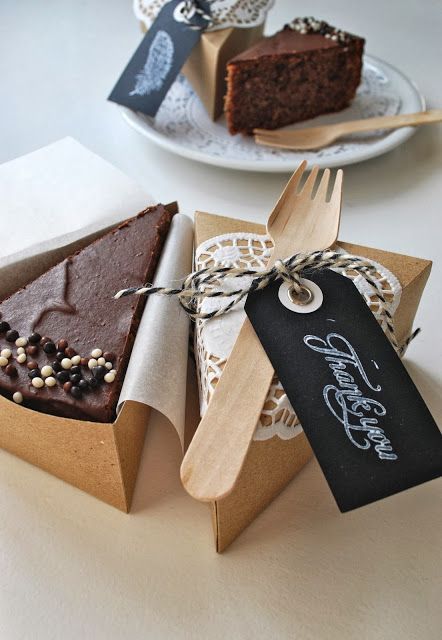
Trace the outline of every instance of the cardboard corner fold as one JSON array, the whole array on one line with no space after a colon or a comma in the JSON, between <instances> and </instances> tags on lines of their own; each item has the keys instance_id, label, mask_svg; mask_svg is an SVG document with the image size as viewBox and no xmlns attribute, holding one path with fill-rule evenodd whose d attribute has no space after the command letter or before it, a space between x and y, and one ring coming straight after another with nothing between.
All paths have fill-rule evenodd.
<instances>
[{"instance_id":1,"label":"cardboard corner fold","mask_svg":"<svg viewBox=\"0 0 442 640\"><path fill-rule=\"evenodd\" d=\"M223 552L238 536L272 501L307 463L314 455L303 432L290 440L282 440L276 437L266 441L252 441L245 462L233 491L224 498L211 504L214 535L217 552ZM431 270L432 263L428 260L343 242L337 243L349 252L367 257L383 265L397 277L402 287L401 299L395 314L395 326L399 341L403 341L411 332L414 319L423 291ZM236 232L265 233L265 227L259 224L198 211L195 214L195 246L217 235Z\"/></svg>"},{"instance_id":2,"label":"cardboard corner fold","mask_svg":"<svg viewBox=\"0 0 442 640\"><path fill-rule=\"evenodd\" d=\"M262 37L263 31L263 25L249 28L228 28L204 33L183 67L183 72L190 82L203 103L211 119L215 120L223 113L224 105L224 97L226 93L226 67L229 60L249 47Z\"/></svg>"}]
</instances>

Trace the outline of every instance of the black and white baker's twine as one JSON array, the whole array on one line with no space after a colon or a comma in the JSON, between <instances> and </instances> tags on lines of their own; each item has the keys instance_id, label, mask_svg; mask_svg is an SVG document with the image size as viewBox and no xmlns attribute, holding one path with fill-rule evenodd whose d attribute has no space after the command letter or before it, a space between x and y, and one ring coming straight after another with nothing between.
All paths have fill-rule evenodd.
<instances>
[{"instance_id":1,"label":"black and white baker's twine","mask_svg":"<svg viewBox=\"0 0 442 640\"><path fill-rule=\"evenodd\" d=\"M180 304L192 319L209 319L227 313L251 292L263 289L276 280L282 280L290 284L295 295L301 293L301 277L306 276L310 273L328 268L348 269L359 274L373 288L373 294L379 305L379 315L385 326L385 333L398 354L402 355L410 342L419 333L419 329L413 332L402 345L398 344L395 333L393 319L380 285L375 278L377 268L365 259L349 254L343 254L330 250L299 253L283 260L277 260L272 268L262 271L253 269L230 267L208 267L192 273L185 278L179 288L156 287L149 285L124 289L115 294L115 299L130 295L141 295L148 296L156 294L177 297ZM222 281L228 278L236 278L245 276L254 276L249 286L232 291L222 290ZM200 310L202 300L208 298L228 298L229 302L219 309L205 313Z\"/></svg>"}]
</instances>

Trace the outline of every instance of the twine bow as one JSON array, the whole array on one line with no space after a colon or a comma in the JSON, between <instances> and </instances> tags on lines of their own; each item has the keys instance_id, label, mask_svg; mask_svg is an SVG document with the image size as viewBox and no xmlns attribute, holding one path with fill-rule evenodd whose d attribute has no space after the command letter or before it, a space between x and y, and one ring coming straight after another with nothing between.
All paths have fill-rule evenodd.
<instances>
[{"instance_id":1,"label":"twine bow","mask_svg":"<svg viewBox=\"0 0 442 640\"><path fill-rule=\"evenodd\" d=\"M385 333L398 354L402 355L410 342L419 333L420 328L413 332L402 345L398 344L395 333L393 319L380 285L375 276L377 268L365 259L349 254L338 253L332 250L299 253L283 260L277 260L273 267L262 271L228 266L224 267L214 266L190 273L183 281L180 288L155 287L150 284L140 287L133 287L121 290L115 295L116 299L130 295L140 295L149 296L154 294L177 297L181 306L192 319L209 319L226 314L251 292L263 289L276 280L281 280L290 284L295 295L301 293L301 277L327 268L347 269L357 273L371 286L375 298L379 305L379 316L385 327ZM228 278L238 278L251 275L253 278L248 286L231 291L224 290L221 283ZM223 298L230 299L227 304L215 310L208 312L201 311L202 300L210 298Z\"/></svg>"}]
</instances>

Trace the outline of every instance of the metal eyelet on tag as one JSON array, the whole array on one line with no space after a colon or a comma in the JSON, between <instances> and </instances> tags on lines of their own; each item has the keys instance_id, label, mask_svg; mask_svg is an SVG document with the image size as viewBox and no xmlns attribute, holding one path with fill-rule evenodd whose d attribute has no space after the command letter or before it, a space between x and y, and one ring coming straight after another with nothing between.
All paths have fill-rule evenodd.
<instances>
[{"instance_id":1,"label":"metal eyelet on tag","mask_svg":"<svg viewBox=\"0 0 442 640\"><path fill-rule=\"evenodd\" d=\"M288 309L295 312L304 314L313 312L321 307L323 300L323 294L319 286L315 283L307 279L300 279L301 289L299 293L295 292L291 284L284 282L280 287L278 293L278 297L281 303Z\"/></svg>"},{"instance_id":2,"label":"metal eyelet on tag","mask_svg":"<svg viewBox=\"0 0 442 640\"><path fill-rule=\"evenodd\" d=\"M191 19L192 19L196 12L196 9L194 5L185 0L181 1L175 8L173 12L174 19L178 22L183 22L189 24Z\"/></svg>"}]
</instances>

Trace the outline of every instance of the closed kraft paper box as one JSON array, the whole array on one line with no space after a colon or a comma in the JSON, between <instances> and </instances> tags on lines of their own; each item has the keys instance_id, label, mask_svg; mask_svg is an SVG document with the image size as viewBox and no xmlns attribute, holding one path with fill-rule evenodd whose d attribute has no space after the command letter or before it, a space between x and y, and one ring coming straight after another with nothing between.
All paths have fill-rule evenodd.
<instances>
[{"instance_id":1,"label":"closed kraft paper box","mask_svg":"<svg viewBox=\"0 0 442 640\"><path fill-rule=\"evenodd\" d=\"M314 455L303 431L301 434L291 439L283 440L276 436L264 441L253 440L238 480L232 492L224 498L211 504L216 551L221 552L232 542L281 491ZM380 263L396 276L402 288L400 303L395 313L395 328L399 343L403 342L411 332L414 319L423 291L431 270L431 262L426 260L343 242L337 244L350 253L366 257ZM197 247L203 242L218 235L239 232L246 232L264 234L266 228L262 225L196 211L195 222L195 246Z\"/></svg>"}]
</instances>

